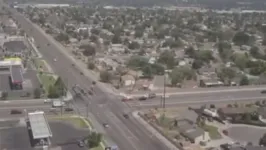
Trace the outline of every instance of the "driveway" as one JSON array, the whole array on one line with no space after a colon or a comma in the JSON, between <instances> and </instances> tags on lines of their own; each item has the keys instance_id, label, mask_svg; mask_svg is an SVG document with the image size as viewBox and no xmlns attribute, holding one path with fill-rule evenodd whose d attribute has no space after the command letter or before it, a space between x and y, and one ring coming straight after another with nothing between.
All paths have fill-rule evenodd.
<instances>
[{"instance_id":1,"label":"driveway","mask_svg":"<svg viewBox=\"0 0 266 150\"><path fill-rule=\"evenodd\" d=\"M230 137L235 140L239 142L251 142L255 145L257 145L259 141L259 139L264 135L262 134L266 133L266 128L261 128L261 127L238 125L240 126L235 126L228 128L229 137Z\"/></svg>"}]
</instances>

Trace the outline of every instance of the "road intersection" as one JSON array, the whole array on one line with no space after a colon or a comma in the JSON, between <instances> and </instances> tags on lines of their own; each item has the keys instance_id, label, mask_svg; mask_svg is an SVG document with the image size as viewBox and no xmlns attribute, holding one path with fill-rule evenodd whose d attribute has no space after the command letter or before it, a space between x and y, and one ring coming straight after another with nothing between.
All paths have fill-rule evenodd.
<instances>
[{"instance_id":1,"label":"road intersection","mask_svg":"<svg viewBox=\"0 0 266 150\"><path fill-rule=\"evenodd\" d=\"M121 150L165 150L170 149L155 137L152 137L150 132L148 131L134 119L127 120L123 117L123 113L126 112L131 111L127 104L121 102L121 100L115 95L111 94L111 92L106 92L106 88L100 82L98 86L95 87L95 94L91 97L83 95L81 99L73 101L73 105L81 115L86 116L87 114L87 110L86 105L88 105L89 114L94 118L97 124L108 123L111 127L110 129L106 129L105 133L108 138L113 139ZM87 73L79 68L75 68L81 66L78 64L74 66L72 64L78 63L65 53L65 48L60 45L52 38L47 35L37 26L33 24L23 16L12 9L13 16L20 24L29 36L34 37L35 41L39 46L39 50L45 60L49 63L56 74L60 75L70 88L74 85L77 84L84 89L89 89L94 79L92 78L87 78ZM234 90L232 89L223 91L219 90L214 91L204 90L200 91L186 92L175 94L168 99L166 99L166 105L175 105L196 103L211 102L215 103L221 101L245 100L258 99L264 99L265 96L260 93L263 87L247 90L239 89ZM156 99L139 102L140 106L155 107L160 105L160 99ZM54 58L58 58L55 63ZM37 102L34 106L39 106ZM81 74L82 71L84 75Z\"/></svg>"}]
</instances>

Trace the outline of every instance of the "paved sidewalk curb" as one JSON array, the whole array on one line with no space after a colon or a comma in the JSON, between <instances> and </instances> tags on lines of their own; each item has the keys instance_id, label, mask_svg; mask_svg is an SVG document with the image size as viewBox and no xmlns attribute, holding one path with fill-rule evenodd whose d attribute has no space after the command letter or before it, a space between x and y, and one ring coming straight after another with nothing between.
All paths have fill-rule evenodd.
<instances>
[{"instance_id":1,"label":"paved sidewalk curb","mask_svg":"<svg viewBox=\"0 0 266 150\"><path fill-rule=\"evenodd\" d=\"M181 150L179 149L169 141L155 129L151 126L143 119L137 114L140 112L136 111L132 113L133 117L140 123L155 136L166 145L169 149L170 150Z\"/></svg>"}]
</instances>

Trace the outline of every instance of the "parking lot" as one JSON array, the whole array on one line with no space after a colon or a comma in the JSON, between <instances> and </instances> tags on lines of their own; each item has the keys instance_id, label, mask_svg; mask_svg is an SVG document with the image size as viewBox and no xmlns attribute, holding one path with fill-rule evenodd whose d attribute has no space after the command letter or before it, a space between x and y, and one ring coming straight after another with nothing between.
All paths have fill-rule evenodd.
<instances>
[{"instance_id":1,"label":"parking lot","mask_svg":"<svg viewBox=\"0 0 266 150\"><path fill-rule=\"evenodd\" d=\"M259 141L259 140L263 135L266 131L265 128L256 127L250 126L240 126L238 127L232 127L228 129L229 137L230 137L235 140L239 142L251 142L255 145L257 145Z\"/></svg>"},{"instance_id":2,"label":"parking lot","mask_svg":"<svg viewBox=\"0 0 266 150\"><path fill-rule=\"evenodd\" d=\"M53 135L52 139L51 140L52 144L52 148L61 147L62 150L84 150L87 148L81 148L77 145L77 141L83 138L88 135L88 130L81 130L77 129L70 125L62 122L56 121L52 122L49 122ZM15 127L3 129L0 130L0 141L1 149L14 150L35 150L35 149L31 147L28 132L26 126L20 126L16 127ZM8 126L9 123L4 124Z\"/></svg>"},{"instance_id":3,"label":"parking lot","mask_svg":"<svg viewBox=\"0 0 266 150\"><path fill-rule=\"evenodd\" d=\"M30 69L23 74L24 79L23 84L23 90L11 90L10 82L10 78L8 73L0 73L0 91L4 91L8 92L8 99L29 99L33 98L34 95L33 94L34 89L40 87L40 84L38 79L36 75L36 72ZM30 95L28 96L26 96L26 93L30 93Z\"/></svg>"}]
</instances>

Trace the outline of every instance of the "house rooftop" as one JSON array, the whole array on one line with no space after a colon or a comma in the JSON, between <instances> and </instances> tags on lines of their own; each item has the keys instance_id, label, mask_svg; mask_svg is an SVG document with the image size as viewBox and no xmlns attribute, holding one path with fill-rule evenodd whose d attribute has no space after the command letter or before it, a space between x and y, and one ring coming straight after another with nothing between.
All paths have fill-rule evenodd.
<instances>
[{"instance_id":1,"label":"house rooftop","mask_svg":"<svg viewBox=\"0 0 266 150\"><path fill-rule=\"evenodd\" d=\"M26 46L23 41L8 41L10 42L6 42L3 44L3 48L4 47L8 50L6 51L15 52L20 52L25 50L26 48Z\"/></svg>"}]
</instances>

